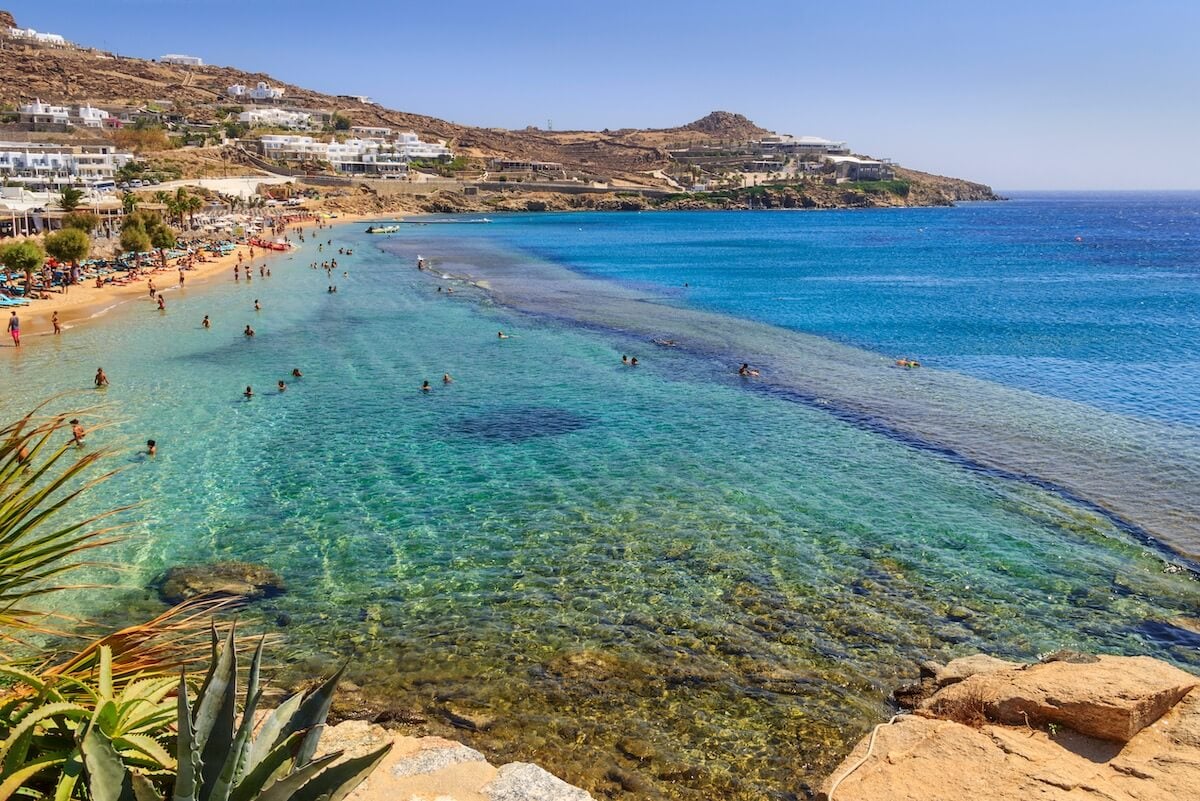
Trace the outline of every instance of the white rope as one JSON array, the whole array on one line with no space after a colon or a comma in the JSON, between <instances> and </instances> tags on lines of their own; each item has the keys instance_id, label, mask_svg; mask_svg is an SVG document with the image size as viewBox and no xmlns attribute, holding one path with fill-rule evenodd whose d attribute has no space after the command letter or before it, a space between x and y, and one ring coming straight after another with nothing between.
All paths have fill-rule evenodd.
<instances>
[{"instance_id":1,"label":"white rope","mask_svg":"<svg viewBox=\"0 0 1200 801\"><path fill-rule=\"evenodd\" d=\"M906 712L894 716L885 723L880 723L873 728L869 739L868 748L866 753L859 762L848 770L832 784L827 796L828 801L834 801L834 794L842 782L866 763L871 756L878 730L885 726L894 724L898 718L907 716Z\"/></svg>"}]
</instances>

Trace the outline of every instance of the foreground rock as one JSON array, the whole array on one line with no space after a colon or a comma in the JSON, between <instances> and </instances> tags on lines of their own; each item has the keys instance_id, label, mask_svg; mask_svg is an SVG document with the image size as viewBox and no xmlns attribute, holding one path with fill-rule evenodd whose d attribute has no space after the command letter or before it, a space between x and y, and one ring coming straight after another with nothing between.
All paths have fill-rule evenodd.
<instances>
[{"instance_id":1,"label":"foreground rock","mask_svg":"<svg viewBox=\"0 0 1200 801\"><path fill-rule=\"evenodd\" d=\"M462 744L437 737L416 738L395 734L366 721L346 721L327 730L320 740L319 755L343 750L347 756L360 756L387 742L393 742L393 749L371 775L347 797L345 801L508 801L593 801L590 794L563 781L536 765L528 763L510 763L497 768L489 764L481 753Z\"/></svg>"},{"instance_id":2,"label":"foreground rock","mask_svg":"<svg viewBox=\"0 0 1200 801\"><path fill-rule=\"evenodd\" d=\"M168 603L178 603L202 595L234 597L255 600L280 594L286 590L281 577L268 567L244 562L220 562L216 563L172 567L158 582L159 595Z\"/></svg>"},{"instance_id":3,"label":"foreground rock","mask_svg":"<svg viewBox=\"0 0 1200 801\"><path fill-rule=\"evenodd\" d=\"M948 801L975 798L1003 801L1034 798L1052 801L1165 801L1200 796L1200 678L1150 658L1099 657L1012 667L996 661L978 659L932 672L934 682L947 682L913 714L878 728L873 745L866 737L822 786L818 798L835 801Z\"/></svg>"}]
</instances>

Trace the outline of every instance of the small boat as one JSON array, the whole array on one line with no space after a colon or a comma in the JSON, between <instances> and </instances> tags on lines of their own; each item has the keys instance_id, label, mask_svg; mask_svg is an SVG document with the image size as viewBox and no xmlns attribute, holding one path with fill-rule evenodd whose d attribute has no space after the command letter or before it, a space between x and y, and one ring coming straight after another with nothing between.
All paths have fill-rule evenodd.
<instances>
[{"instance_id":1,"label":"small boat","mask_svg":"<svg viewBox=\"0 0 1200 801\"><path fill-rule=\"evenodd\" d=\"M367 227L365 232L369 234L389 234L396 233L400 230L400 226L395 224L391 224L387 225L372 225Z\"/></svg>"}]
</instances>

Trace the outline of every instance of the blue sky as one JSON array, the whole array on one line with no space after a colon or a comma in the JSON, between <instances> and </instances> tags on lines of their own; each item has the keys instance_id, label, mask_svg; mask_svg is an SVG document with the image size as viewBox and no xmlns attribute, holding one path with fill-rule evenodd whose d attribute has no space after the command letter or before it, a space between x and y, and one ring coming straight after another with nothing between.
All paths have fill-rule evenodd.
<instances>
[{"instance_id":1,"label":"blue sky","mask_svg":"<svg viewBox=\"0 0 1200 801\"><path fill-rule=\"evenodd\" d=\"M169 52L199 55L207 62L267 72L282 80L333 93L369 94L387 106L475 125L516 128L553 122L555 128L673 127L718 109L741 112L768 129L847 140L855 150L928 171L976 179L1002 189L1200 189L1200 1L1085 2L1073 0L989 3L966 1L744 3L660 0L544 0L341 2L298 0L132 0L1 2L22 24L131 56L156 57Z\"/></svg>"}]
</instances>

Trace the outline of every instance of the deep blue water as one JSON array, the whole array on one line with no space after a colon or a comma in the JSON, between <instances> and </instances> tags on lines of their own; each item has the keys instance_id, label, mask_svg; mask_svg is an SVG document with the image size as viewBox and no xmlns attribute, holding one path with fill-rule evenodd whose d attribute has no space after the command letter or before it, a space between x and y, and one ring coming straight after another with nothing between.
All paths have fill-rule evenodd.
<instances>
[{"instance_id":1,"label":"deep blue water","mask_svg":"<svg viewBox=\"0 0 1200 801\"><path fill-rule=\"evenodd\" d=\"M1176 557L1155 535L1195 547L1200 487L1197 412L1197 196L1035 197L958 208L846 212L509 215L489 225L410 225L393 237L370 237L356 224L321 234L355 253L340 259L334 295L312 244L273 261L273 278L172 290L164 314L145 301L55 338L28 333L21 353L0 349L0 405L22 411L54 393L111 426L89 435L89 447L116 446L121 473L85 499L81 513L140 501L130 541L119 548L117 611L161 609L147 585L168 565L229 559L263 562L283 574L289 592L253 608L247 626L289 620L277 658L308 672L352 658L351 678L392 705L428 719L419 730L463 736L499 759L534 759L605 795L621 792L607 773L615 762L673 798L768 797L817 780L861 733L890 713L886 695L922 661L980 651L1027 659L1060 647L1157 656L1200 668L1190 628L1200 606L1200 581L1165 564ZM449 705L495 716L486 733L452 729ZM650 766L620 755L623 737L645 739L661 754ZM305 372L283 395L271 389L296 366ZM102 394L88 389L97 365L113 382ZM763 367L761 380L735 374L742 359ZM928 365L912 372L891 366L903 354ZM135 453L148 437L160 442L156 460ZM416 272L417 253L435 269Z\"/></svg>"},{"instance_id":2,"label":"deep blue water","mask_svg":"<svg viewBox=\"0 0 1200 801\"><path fill-rule=\"evenodd\" d=\"M780 213L630 214L621 224L622 236L613 237L614 215L543 215L501 220L507 242L593 276L668 289L674 301L808 332L877 351L1122 413L1200 425L1200 193L1046 194L1017 195L1008 202L963 204L955 208Z\"/></svg>"}]
</instances>

